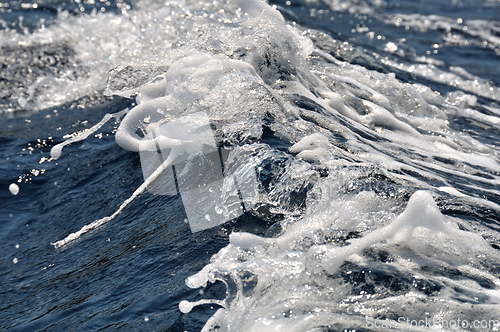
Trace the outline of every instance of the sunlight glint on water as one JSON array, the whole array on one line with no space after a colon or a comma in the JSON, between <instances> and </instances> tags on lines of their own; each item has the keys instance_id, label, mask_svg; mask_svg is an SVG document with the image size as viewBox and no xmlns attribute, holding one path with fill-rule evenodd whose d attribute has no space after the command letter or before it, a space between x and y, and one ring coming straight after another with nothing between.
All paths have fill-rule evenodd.
<instances>
[{"instance_id":1,"label":"sunlight glint on water","mask_svg":"<svg viewBox=\"0 0 500 332\"><path fill-rule=\"evenodd\" d=\"M377 324L403 330L439 328L455 320L496 322L491 330L500 329L498 251L500 240L498 225L500 171L498 142L500 92L497 83L458 65L440 60L407 45L416 33L444 33L443 42L432 48L444 53L446 47L484 47L484 52L498 57L498 22L422 14L404 15L393 2L331 1L323 4L305 3L313 20L317 13L329 13L336 23L349 15L358 20L391 26L377 39L359 23L350 38L321 31L321 18L307 27L308 18L299 16L298 23L287 21L303 9L288 2L273 7L260 1L236 1L221 2L136 2L129 10L75 15L61 11L52 24L33 32L0 31L0 45L17 57L39 57L40 65L28 68L55 68L28 75L9 76L0 110L5 115L22 111L34 114L83 100L82 110L104 102L108 96L135 98L130 107L112 109L90 128L52 147L52 156L58 167L71 168L64 158L83 149L113 118L120 124L112 131L120 148L136 152L144 151L141 146L162 140L174 147L166 162L146 173L143 184L128 189L129 194L101 213L65 229L59 228L48 241L58 249L50 255L70 253L103 232L114 233L123 217L136 229L134 207L155 192L145 193L175 157L189 151L177 150L165 133L149 141L150 130L176 118L204 113L209 119L216 146L229 150L227 174L256 174L260 186L244 216L216 228L233 230L222 249L211 258L185 272L187 287L204 289L219 281L226 285L225 299L214 300L210 294L185 299L186 293L175 294L175 310L192 317L209 304L215 307L202 331L287 331L378 330ZM174 232L165 241L180 253L186 246L175 247L180 235ZM431 318L435 325L414 327L408 321ZM146 309L141 309L141 325L155 321ZM12 198L30 191L9 186ZM35 317L28 325L51 326ZM408 34L408 41L394 37L402 31ZM484 5L498 11L497 4L487 0ZM186 205L183 212L169 210L168 215L188 213ZM178 321L169 327L183 329ZM140 214L156 209L144 207ZM15 257L16 267L24 261ZM116 318L119 325L127 319ZM9 65L5 70L19 70Z\"/></svg>"}]
</instances>

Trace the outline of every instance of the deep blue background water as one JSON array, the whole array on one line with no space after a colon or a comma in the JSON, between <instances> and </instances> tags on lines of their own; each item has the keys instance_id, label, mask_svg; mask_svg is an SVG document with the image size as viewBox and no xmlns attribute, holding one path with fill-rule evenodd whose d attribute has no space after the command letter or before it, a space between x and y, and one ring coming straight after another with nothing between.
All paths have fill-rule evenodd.
<instances>
[{"instance_id":1,"label":"deep blue background water","mask_svg":"<svg viewBox=\"0 0 500 332\"><path fill-rule=\"evenodd\" d=\"M102 139L92 138L66 147L60 160L39 164L41 157L49 157L50 148L63 140L62 135L87 128L99 121L104 114L131 107L133 99L100 97L95 100L82 99L85 108L77 107L79 100L55 109L44 110L37 113L0 114L0 270L0 330L23 331L199 331L216 309L208 305L197 307L188 315L181 314L177 306L180 301L225 297L225 287L220 283L209 285L202 294L185 286L185 279L205 266L212 255L228 244L228 235L233 230L245 230L262 235L273 222L272 218L265 221L254 216L244 215L232 223L193 234L184 220L185 215L180 197L155 196L145 192L108 225L86 235L75 244L56 251L51 244L93 220L110 215L143 182L138 153L125 151L116 145L112 131L118 126L111 121L101 129ZM484 1L463 1L461 6L450 5L451 1L388 1L371 16L344 12L331 12L311 17L310 12L329 9L324 3L297 1L288 6L285 1L274 1L285 17L303 26L322 30L341 42L346 41L359 51L341 52L341 47L332 50L333 56L383 72L394 71L381 62L380 58L398 56L383 51L387 42L406 37L406 53L422 57L435 43L442 44L443 31L428 30L424 32L384 23L381 18L394 13L432 15L469 19L499 20L499 6L487 7ZM444 62L443 68L460 65L471 73L500 85L499 50L475 43L467 46L444 45L433 58ZM58 9L79 12L79 5L71 1L37 1L38 9L23 9L20 2L9 2L9 7L0 7L0 18L10 27L20 30L19 15L24 17L21 25L31 30L38 28L41 17L47 25L56 18ZM451 126L471 132L476 139L486 143L498 142L500 138L498 131L485 129L458 117ZM395 72L402 81L421 83L443 93L454 90L449 86L402 72ZM353 30L364 24L387 39L373 39ZM498 220L498 216L483 211L476 215L466 211L479 220ZM14 197L7 188L21 177L20 193ZM102 6L98 3L94 5L84 4L85 13ZM30 175L31 170L45 168L45 174ZM0 68L0 75L9 75L5 66ZM106 7L112 11L117 7L114 1ZM274 144L287 144L276 140Z\"/></svg>"}]
</instances>

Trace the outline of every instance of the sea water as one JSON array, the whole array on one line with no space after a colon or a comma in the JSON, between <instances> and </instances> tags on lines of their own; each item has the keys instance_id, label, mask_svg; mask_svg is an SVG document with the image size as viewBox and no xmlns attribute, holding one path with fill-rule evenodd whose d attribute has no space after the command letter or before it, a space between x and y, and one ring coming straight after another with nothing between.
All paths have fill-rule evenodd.
<instances>
[{"instance_id":1,"label":"sea water","mask_svg":"<svg viewBox=\"0 0 500 332\"><path fill-rule=\"evenodd\" d=\"M0 328L13 331L122 330L153 331L305 331L456 330L495 331L500 329L499 129L500 125L500 2L491 0L437 1L242 1L49 1L0 3L1 90L0 113L0 196L1 293ZM199 167L218 165L217 175L209 187L209 173Z\"/></svg>"}]
</instances>

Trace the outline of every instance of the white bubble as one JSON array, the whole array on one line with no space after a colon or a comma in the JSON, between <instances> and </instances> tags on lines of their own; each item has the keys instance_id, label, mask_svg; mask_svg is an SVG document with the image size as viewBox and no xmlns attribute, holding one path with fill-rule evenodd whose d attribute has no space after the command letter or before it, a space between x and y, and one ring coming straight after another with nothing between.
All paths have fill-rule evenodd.
<instances>
[{"instance_id":1,"label":"white bubble","mask_svg":"<svg viewBox=\"0 0 500 332\"><path fill-rule=\"evenodd\" d=\"M147 315L144 319L145 322L148 322L149 321L149 317Z\"/></svg>"},{"instance_id":2,"label":"white bubble","mask_svg":"<svg viewBox=\"0 0 500 332\"><path fill-rule=\"evenodd\" d=\"M387 43L384 49L385 51L390 52L394 52L398 50L398 46L394 43L392 42L388 42L390 43Z\"/></svg>"},{"instance_id":3,"label":"white bubble","mask_svg":"<svg viewBox=\"0 0 500 332\"><path fill-rule=\"evenodd\" d=\"M193 304L189 302L184 300L179 303L179 308L182 313L188 313L192 310L193 306Z\"/></svg>"},{"instance_id":4,"label":"white bubble","mask_svg":"<svg viewBox=\"0 0 500 332\"><path fill-rule=\"evenodd\" d=\"M14 264L17 264L18 262L18 258L14 258L13 261Z\"/></svg>"},{"instance_id":5,"label":"white bubble","mask_svg":"<svg viewBox=\"0 0 500 332\"><path fill-rule=\"evenodd\" d=\"M10 192L14 195L17 195L19 192L19 186L17 184L13 183L9 186L9 188Z\"/></svg>"},{"instance_id":6,"label":"white bubble","mask_svg":"<svg viewBox=\"0 0 500 332\"><path fill-rule=\"evenodd\" d=\"M18 244L16 244L15 247L17 249L21 246Z\"/></svg>"}]
</instances>

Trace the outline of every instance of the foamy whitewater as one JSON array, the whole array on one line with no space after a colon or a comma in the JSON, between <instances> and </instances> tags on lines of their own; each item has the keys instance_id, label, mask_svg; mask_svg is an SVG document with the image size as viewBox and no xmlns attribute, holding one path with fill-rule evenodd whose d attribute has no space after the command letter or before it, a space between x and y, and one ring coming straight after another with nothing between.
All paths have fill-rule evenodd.
<instances>
[{"instance_id":1,"label":"foamy whitewater","mask_svg":"<svg viewBox=\"0 0 500 332\"><path fill-rule=\"evenodd\" d=\"M267 3L256 0L143 2L118 2L113 10L82 2L79 15L61 10L44 26L11 28L6 20L0 34L3 97L0 107L3 122L13 121L1 136L16 137L16 131L34 118L56 119L34 134L52 133L38 142L37 166L29 173L1 181L11 202L36 189L55 201L44 203L41 214L48 222L34 234L49 233L23 253L43 252L43 263L14 270L24 262L15 251L2 262L11 266L1 277L7 280L2 307L6 313L0 327L16 330L84 330L321 331L500 330L500 160L499 155L500 103L499 70L493 65L482 74L437 56L448 47L481 49L500 62L500 2L479 1L492 18L479 19L422 13L398 13L396 2L370 1L317 1ZM199 114L208 116L216 145L228 152L225 174L255 174L259 186L242 216L207 230L191 234L178 199L154 194L162 191L164 171L181 155L201 153L197 147L165 135L152 137L148 134L169 120ZM149 282L118 258L132 256L136 249L159 251L146 270L151 271L162 257L176 257L171 266ZM12 303L19 289L30 288L29 274L32 266L39 279L48 278L51 289L31 289L41 308L34 311ZM58 303L57 279L78 283L86 277L99 283L101 273L105 281L96 292L77 285L72 291L89 294ZM165 145L172 147L168 158L147 171L138 161L138 154ZM344 16L362 21L351 29L358 39L332 33L321 21L330 14L332 30ZM6 243L29 240L15 229L42 219L19 219L19 224L7 224L1 234ZM120 299L127 286L141 288L154 284L156 300L141 302L138 295ZM419 33L440 36L440 43L430 43L426 53L409 45L409 40ZM109 251L113 252L111 261L122 262L112 273L104 270L107 258L95 265L90 262ZM389 27L385 36L369 30L370 24ZM31 178L49 176L53 172L67 180L52 178L39 184ZM74 254L87 264L63 265ZM179 278L179 273L187 286L174 286L165 280ZM14 58L29 58L29 73L21 70L23 59L15 63ZM114 283L132 272L135 277L115 288ZM175 294L162 306L159 297L166 292ZM179 319L161 318L161 310ZM189 317L200 317L198 325L189 323ZM438 1L453 9L457 2ZM75 163L80 171L67 175ZM99 318L98 310L106 312L108 318ZM215 246L209 237L221 236ZM174 229L167 237L163 227Z\"/></svg>"}]
</instances>

